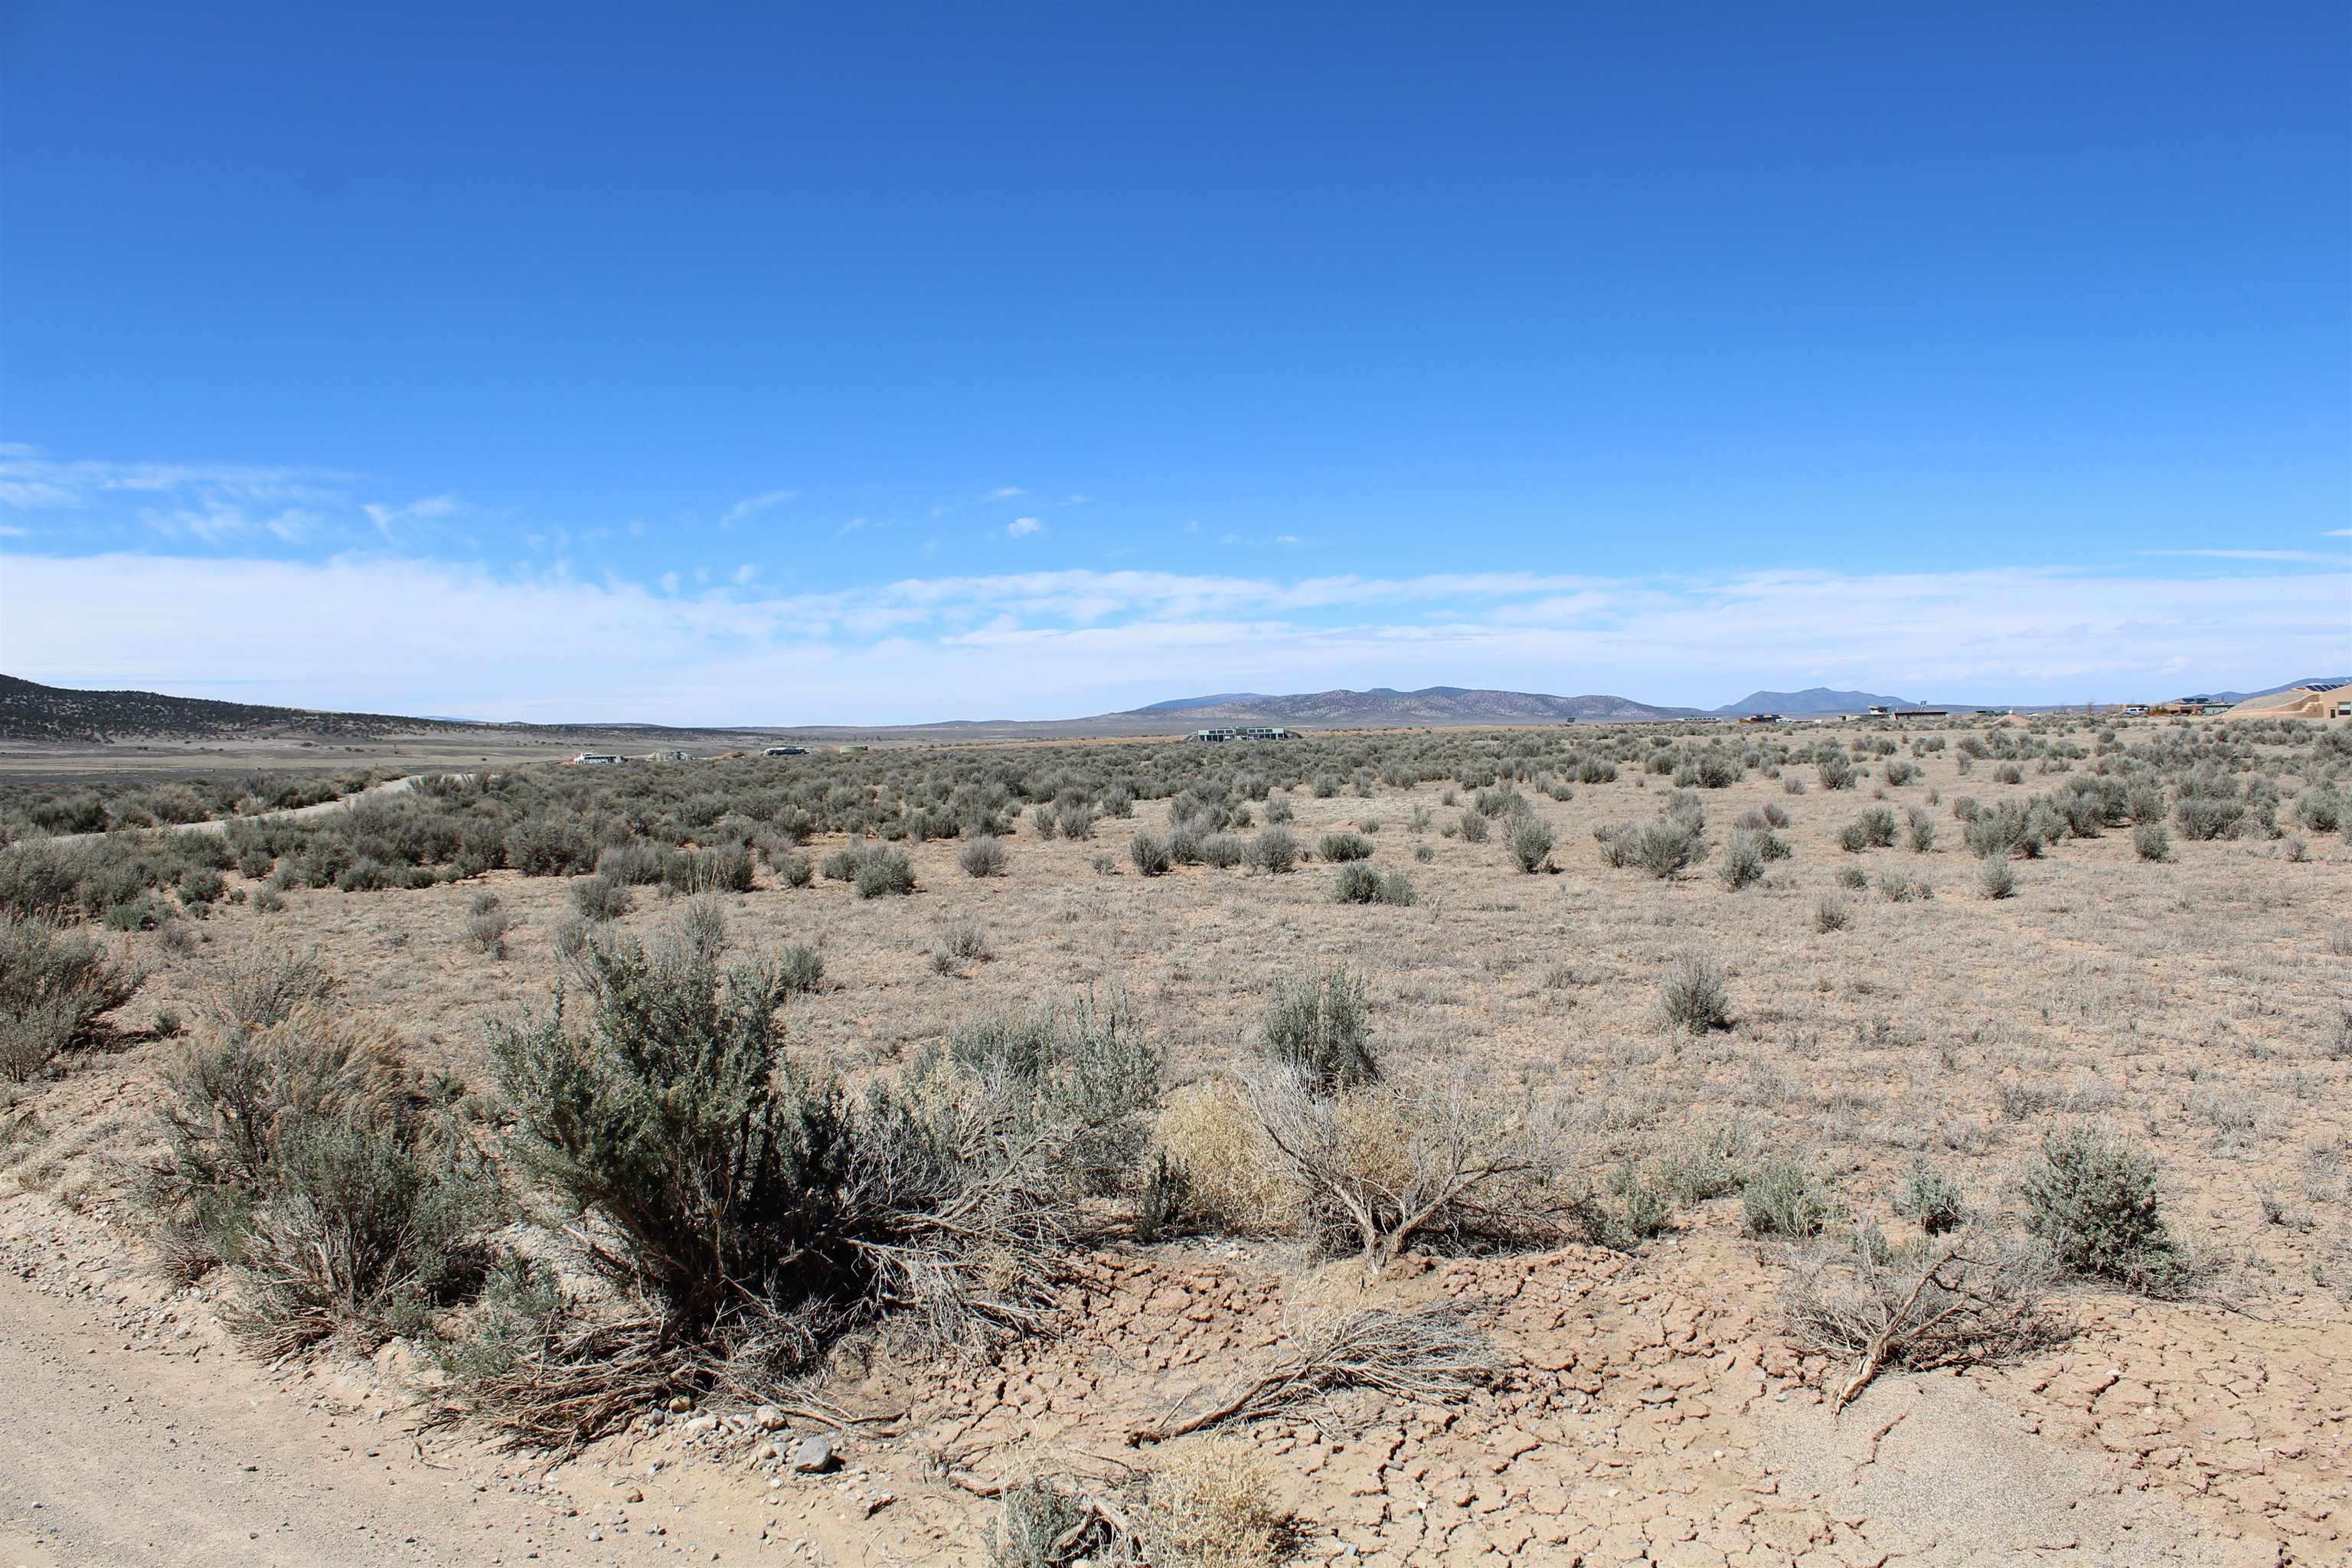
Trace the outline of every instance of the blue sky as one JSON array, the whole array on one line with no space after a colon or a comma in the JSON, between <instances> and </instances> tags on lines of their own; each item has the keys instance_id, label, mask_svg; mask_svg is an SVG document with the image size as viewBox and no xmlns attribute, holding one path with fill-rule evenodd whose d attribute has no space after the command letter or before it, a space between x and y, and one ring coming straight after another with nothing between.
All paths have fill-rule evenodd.
<instances>
[{"instance_id":1,"label":"blue sky","mask_svg":"<svg viewBox=\"0 0 2352 1568\"><path fill-rule=\"evenodd\" d=\"M499 717L845 722L1087 713L1205 690L1453 683L1718 703L1759 686L1853 685L1927 698L2074 700L2271 682L2352 666L2352 21L2342 5L1004 6L71 6L19 0L0 23L0 669L66 684Z\"/></svg>"}]
</instances>

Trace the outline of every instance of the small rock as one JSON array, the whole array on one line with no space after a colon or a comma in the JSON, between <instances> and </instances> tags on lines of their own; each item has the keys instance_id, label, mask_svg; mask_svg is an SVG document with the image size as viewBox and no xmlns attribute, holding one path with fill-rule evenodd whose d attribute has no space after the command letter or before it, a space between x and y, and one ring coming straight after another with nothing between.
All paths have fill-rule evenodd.
<instances>
[{"instance_id":1,"label":"small rock","mask_svg":"<svg viewBox=\"0 0 2352 1568\"><path fill-rule=\"evenodd\" d=\"M691 1410L693 1403L690 1397L683 1394L679 1394L672 1397L667 1403L667 1409L672 1413L682 1414Z\"/></svg>"},{"instance_id":2,"label":"small rock","mask_svg":"<svg viewBox=\"0 0 2352 1568\"><path fill-rule=\"evenodd\" d=\"M813 1435L797 1439L791 1448L790 1466L794 1471L806 1474L824 1473L835 1468L839 1462L834 1452L830 1439L824 1436Z\"/></svg>"}]
</instances>

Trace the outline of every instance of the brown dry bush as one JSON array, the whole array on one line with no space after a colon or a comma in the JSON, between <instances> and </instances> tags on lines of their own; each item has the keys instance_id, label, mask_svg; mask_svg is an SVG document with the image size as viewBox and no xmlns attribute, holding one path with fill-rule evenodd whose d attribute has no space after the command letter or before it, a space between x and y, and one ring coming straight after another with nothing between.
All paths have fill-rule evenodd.
<instances>
[{"instance_id":1,"label":"brown dry bush","mask_svg":"<svg viewBox=\"0 0 2352 1568\"><path fill-rule=\"evenodd\" d=\"M1493 1347L1484 1333L1449 1307L1436 1306L1409 1311L1361 1305L1309 1311L1285 1324L1284 1336L1265 1365L1223 1389L1203 1389L1187 1396L1162 1420L1129 1432L1130 1441L1139 1444L1163 1442L1226 1424L1265 1420L1343 1390L1370 1389L1401 1400L1434 1404L1449 1403L1492 1383L1501 1371Z\"/></svg>"},{"instance_id":2,"label":"brown dry bush","mask_svg":"<svg viewBox=\"0 0 2352 1568\"><path fill-rule=\"evenodd\" d=\"M1851 1372L1832 1392L1833 1415L1859 1395L1879 1371L1888 1366L1915 1370L1986 1363L2013 1356L2047 1342L2057 1331L2042 1310L2058 1268L2049 1247L2004 1242L1982 1229L1962 1229L1894 1247L1867 1218L1856 1216L1851 1234L1839 1243L1817 1243L1791 1251L1792 1275L1781 1289L1780 1305L1792 1331L1802 1346L1853 1363Z\"/></svg>"},{"instance_id":3,"label":"brown dry bush","mask_svg":"<svg viewBox=\"0 0 2352 1568\"><path fill-rule=\"evenodd\" d=\"M1387 1267L1416 1238L1438 1238L1450 1245L1508 1244L1559 1237L1577 1205L1557 1186L1566 1165L1565 1141L1556 1118L1475 1087L1461 1073L1424 1075L1405 1082L1382 1080L1333 1092L1304 1071L1274 1068L1244 1079L1243 1097L1251 1115L1297 1185L1323 1243L1355 1247L1374 1271Z\"/></svg>"}]
</instances>

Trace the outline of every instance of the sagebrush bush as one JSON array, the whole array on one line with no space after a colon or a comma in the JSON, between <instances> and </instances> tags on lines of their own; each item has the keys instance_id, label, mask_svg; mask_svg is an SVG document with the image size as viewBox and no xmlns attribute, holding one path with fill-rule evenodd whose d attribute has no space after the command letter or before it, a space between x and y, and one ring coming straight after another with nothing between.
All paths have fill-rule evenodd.
<instances>
[{"instance_id":1,"label":"sagebrush bush","mask_svg":"<svg viewBox=\"0 0 2352 1568\"><path fill-rule=\"evenodd\" d=\"M505 910L494 907L468 914L464 930L465 942L477 952L491 958L504 958L507 953L506 942L514 926L513 917Z\"/></svg>"},{"instance_id":2,"label":"sagebrush bush","mask_svg":"<svg viewBox=\"0 0 2352 1568\"><path fill-rule=\"evenodd\" d=\"M1738 891L1761 880L1765 874L1765 857L1756 835L1742 831L1733 834L1717 874L1728 890Z\"/></svg>"},{"instance_id":3,"label":"sagebrush bush","mask_svg":"<svg viewBox=\"0 0 2352 1568\"><path fill-rule=\"evenodd\" d=\"M281 1024L332 1000L341 988L341 982L317 948L300 952L257 938L221 952L206 983L206 1010L224 1032L265 1028Z\"/></svg>"},{"instance_id":4,"label":"sagebrush bush","mask_svg":"<svg viewBox=\"0 0 2352 1568\"><path fill-rule=\"evenodd\" d=\"M128 964L114 962L98 942L80 933L62 931L46 921L0 913L0 1079L23 1083L47 1071L67 1049L89 1042L99 1017L129 1001L142 979Z\"/></svg>"},{"instance_id":5,"label":"sagebrush bush","mask_svg":"<svg viewBox=\"0 0 2352 1568\"><path fill-rule=\"evenodd\" d=\"M618 942L583 949L588 1028L575 1033L560 1000L554 1013L492 1031L496 1087L524 1171L592 1219L587 1258L623 1289L651 1299L662 1329L643 1352L675 1357L677 1377L707 1380L719 1359L751 1357L772 1376L803 1364L835 1331L890 1316L934 1345L1026 1328L1049 1307L1052 1259L1068 1246L1077 1205L1106 1148L1130 1164L1140 1116L1157 1096L1158 1058L1125 1026L1086 1026L1057 1033L974 1026L919 1059L902 1082L857 1092L789 1060L777 1015L785 983L776 972L740 967L722 975L708 953ZM495 1418L548 1421L547 1389L589 1374L612 1349L591 1336L541 1352L539 1364L476 1395ZM593 1430L629 1418L625 1403L563 1417Z\"/></svg>"},{"instance_id":6,"label":"sagebrush bush","mask_svg":"<svg viewBox=\"0 0 2352 1568\"><path fill-rule=\"evenodd\" d=\"M1150 878L1165 875L1172 868L1174 862L1168 840L1147 832L1138 832L1130 839L1129 858L1136 870L1144 877Z\"/></svg>"},{"instance_id":7,"label":"sagebrush bush","mask_svg":"<svg viewBox=\"0 0 2352 1568\"><path fill-rule=\"evenodd\" d=\"M2134 827L2133 842L2136 857L2144 861L2161 863L2171 858L2170 835L2159 822L2142 822Z\"/></svg>"},{"instance_id":8,"label":"sagebrush bush","mask_svg":"<svg viewBox=\"0 0 2352 1568\"><path fill-rule=\"evenodd\" d=\"M1333 891L1334 901L1348 904L1378 904L1410 906L1415 902L1415 893L1408 878L1394 870L1384 875L1365 862L1349 862L1339 866Z\"/></svg>"},{"instance_id":9,"label":"sagebrush bush","mask_svg":"<svg viewBox=\"0 0 2352 1568\"><path fill-rule=\"evenodd\" d=\"M2162 1283L2180 1267L2178 1247L2163 1215L2155 1158L2145 1151L2084 1124L2052 1128L2044 1136L2040 1154L2028 1169L2023 1184L2027 1230L2050 1243L2066 1268L2142 1289Z\"/></svg>"},{"instance_id":10,"label":"sagebrush bush","mask_svg":"<svg viewBox=\"0 0 2352 1568\"><path fill-rule=\"evenodd\" d=\"M1827 1219L1828 1205L1809 1172L1796 1161L1776 1158L1757 1167L1742 1192L1743 1221L1747 1234L1752 1237L1809 1237L1819 1233Z\"/></svg>"},{"instance_id":11,"label":"sagebrush bush","mask_svg":"<svg viewBox=\"0 0 2352 1568\"><path fill-rule=\"evenodd\" d=\"M1550 827L1530 814L1518 817L1508 829L1507 846L1512 861L1522 873L1534 874L1549 868L1554 840Z\"/></svg>"},{"instance_id":12,"label":"sagebrush bush","mask_svg":"<svg viewBox=\"0 0 2352 1568\"><path fill-rule=\"evenodd\" d=\"M1700 1034L1729 1026L1728 995L1724 973L1719 966L1696 954L1685 954L1676 960L1662 987L1657 1008L1662 1024L1671 1029Z\"/></svg>"},{"instance_id":13,"label":"sagebrush bush","mask_svg":"<svg viewBox=\"0 0 2352 1568\"><path fill-rule=\"evenodd\" d=\"M1466 844L1484 844L1487 839L1491 829L1486 817L1474 812L1465 811L1456 824L1459 836Z\"/></svg>"},{"instance_id":14,"label":"sagebrush bush","mask_svg":"<svg viewBox=\"0 0 2352 1568\"><path fill-rule=\"evenodd\" d=\"M818 949L807 944L792 944L783 949L777 961L777 976L782 988L787 993L814 993L821 988L824 963Z\"/></svg>"},{"instance_id":15,"label":"sagebrush bush","mask_svg":"<svg viewBox=\"0 0 2352 1568\"><path fill-rule=\"evenodd\" d=\"M1294 870L1299 858L1300 851L1297 840L1286 827L1270 826L1260 832L1252 842L1249 851L1249 863L1268 874L1284 874Z\"/></svg>"},{"instance_id":16,"label":"sagebrush bush","mask_svg":"<svg viewBox=\"0 0 2352 1568\"><path fill-rule=\"evenodd\" d=\"M575 910L583 920L599 923L613 921L627 914L633 906L633 896L627 884L604 873L598 873L575 880L570 888L571 898Z\"/></svg>"},{"instance_id":17,"label":"sagebrush bush","mask_svg":"<svg viewBox=\"0 0 2352 1568\"><path fill-rule=\"evenodd\" d=\"M1251 857L1252 844L1235 835L1219 833L1209 836L1201 844L1200 858L1202 864L1217 869L1232 869L1244 864Z\"/></svg>"},{"instance_id":18,"label":"sagebrush bush","mask_svg":"<svg viewBox=\"0 0 2352 1568\"><path fill-rule=\"evenodd\" d=\"M1333 863L1347 863L1369 859L1374 851L1369 839L1360 834L1344 831L1326 834L1318 842L1318 855L1323 861Z\"/></svg>"},{"instance_id":19,"label":"sagebrush bush","mask_svg":"<svg viewBox=\"0 0 2352 1568\"><path fill-rule=\"evenodd\" d=\"M1002 841L992 835L981 835L967 841L958 852L958 864L967 876L975 879L993 878L1004 874L1007 858Z\"/></svg>"},{"instance_id":20,"label":"sagebrush bush","mask_svg":"<svg viewBox=\"0 0 2352 1568\"><path fill-rule=\"evenodd\" d=\"M1328 1090L1370 1082L1379 1077L1378 1064L1369 1044L1370 1011L1364 981L1341 966L1319 973L1277 984L1275 1001L1261 1021L1260 1037L1265 1057L1276 1065L1306 1073L1316 1085Z\"/></svg>"},{"instance_id":21,"label":"sagebrush bush","mask_svg":"<svg viewBox=\"0 0 2352 1568\"><path fill-rule=\"evenodd\" d=\"M1921 1158L1916 1159L1906 1169L1893 1207L1898 1215L1915 1220L1927 1235L1936 1236L1958 1228L1968 1218L1965 1202L1956 1181Z\"/></svg>"},{"instance_id":22,"label":"sagebrush bush","mask_svg":"<svg viewBox=\"0 0 2352 1568\"><path fill-rule=\"evenodd\" d=\"M393 1334L415 1331L430 1311L464 1298L480 1280L488 1258L485 1236L504 1214L498 1181L454 1123L421 1110L398 1087L396 1064L384 1042L316 1011L267 1026L220 1031L165 1074L166 1100L160 1114L165 1152L142 1173L136 1190L152 1215L168 1268L188 1280L225 1264L236 1269L238 1291L224 1314L239 1339L273 1358L339 1334L363 1351Z\"/></svg>"},{"instance_id":23,"label":"sagebrush bush","mask_svg":"<svg viewBox=\"0 0 2352 1568\"><path fill-rule=\"evenodd\" d=\"M885 896L911 894L916 889L916 881L909 859L902 850L873 847L860 857L852 882L856 895L861 900Z\"/></svg>"},{"instance_id":24,"label":"sagebrush bush","mask_svg":"<svg viewBox=\"0 0 2352 1568\"><path fill-rule=\"evenodd\" d=\"M1816 931L1826 934L1844 930L1850 922L1849 910L1843 900L1833 895L1822 897L1815 901L1812 912L1812 921Z\"/></svg>"},{"instance_id":25,"label":"sagebrush bush","mask_svg":"<svg viewBox=\"0 0 2352 1568\"><path fill-rule=\"evenodd\" d=\"M1059 1140L1061 1173L1090 1192L1108 1191L1132 1167L1150 1131L1142 1119L1159 1104L1162 1058L1147 1036L1139 1012L1118 992L1099 996L1090 992L1058 1005L1039 1006L1023 1015L990 1014L959 1024L945 1046L944 1059L1012 1108L1013 1119ZM919 1060L915 1077L919 1080L930 1071L930 1063Z\"/></svg>"},{"instance_id":26,"label":"sagebrush bush","mask_svg":"<svg viewBox=\"0 0 2352 1568\"><path fill-rule=\"evenodd\" d=\"M2004 858L1989 858L1980 861L1978 869L1979 889L1986 899L1997 900L2013 896L2018 882L2013 863Z\"/></svg>"}]
</instances>

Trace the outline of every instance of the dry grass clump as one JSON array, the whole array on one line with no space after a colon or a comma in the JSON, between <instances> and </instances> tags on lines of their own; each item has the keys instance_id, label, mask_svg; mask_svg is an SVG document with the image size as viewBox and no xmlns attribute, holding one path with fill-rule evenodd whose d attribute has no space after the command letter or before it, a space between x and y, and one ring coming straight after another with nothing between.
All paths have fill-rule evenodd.
<instances>
[{"instance_id":1,"label":"dry grass clump","mask_svg":"<svg viewBox=\"0 0 2352 1568\"><path fill-rule=\"evenodd\" d=\"M1147 1476L1134 1520L1140 1545L1153 1568L1270 1568L1287 1554L1292 1524L1278 1502L1271 1476L1250 1445L1231 1439L1202 1439L1173 1448Z\"/></svg>"},{"instance_id":2,"label":"dry grass clump","mask_svg":"<svg viewBox=\"0 0 2352 1568\"><path fill-rule=\"evenodd\" d=\"M258 934L217 959L206 987L206 1010L223 1033L268 1028L287 1022L299 1013L330 1001L340 988L340 981L317 948L293 952Z\"/></svg>"},{"instance_id":3,"label":"dry grass clump","mask_svg":"<svg viewBox=\"0 0 2352 1568\"><path fill-rule=\"evenodd\" d=\"M1171 1095L1160 1111L1153 1136L1153 1150L1178 1163L1187 1175L1189 1213L1220 1232L1247 1236L1295 1235L1304 1225L1307 1212L1305 1195L1248 1108L1240 1086L1228 1078L1192 1083Z\"/></svg>"}]
</instances>

